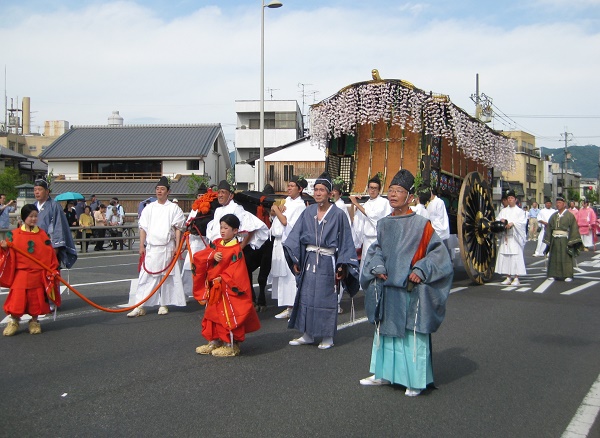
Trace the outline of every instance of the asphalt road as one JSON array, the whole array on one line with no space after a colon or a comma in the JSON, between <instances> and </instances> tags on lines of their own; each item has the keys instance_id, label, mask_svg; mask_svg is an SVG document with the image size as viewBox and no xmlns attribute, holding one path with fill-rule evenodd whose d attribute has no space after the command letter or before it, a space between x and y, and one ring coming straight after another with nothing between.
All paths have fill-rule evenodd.
<instances>
[{"instance_id":1,"label":"asphalt road","mask_svg":"<svg viewBox=\"0 0 600 438\"><path fill-rule=\"evenodd\" d=\"M199 335L202 307L195 302L159 317L154 310L144 317L132 318L96 310L72 294L63 294L63 305L55 318L42 319L43 335L29 336L24 323L16 336L0 339L0 436L72 437L77 436L127 436L344 437L348 436L505 437L560 437L569 428L583 427L578 410L590 392L598 401L600 394L590 389L600 381L600 256L585 252L581 257L575 282L545 282L543 260L527 257L528 273L519 288L501 286L498 281L482 286L472 286L461 269L457 269L445 321L432 338L434 373L438 389L427 390L419 397L407 398L402 387L361 387L359 379L368 376L373 327L360 319L364 316L362 294L354 300L357 324L350 325L350 299L345 296L334 348L322 352L314 346L290 347L287 342L298 334L273 317L280 310L273 306L261 314L262 330L249 335L238 358L217 358L195 354L195 348L205 342ZM81 257L74 269L63 273L78 290L101 305L114 307L127 302L130 280L137 275L137 255L109 252ZM586 436L600 437L598 417ZM527 243L527 255L533 253L533 243ZM7 297L3 289L0 304Z\"/></svg>"}]
</instances>

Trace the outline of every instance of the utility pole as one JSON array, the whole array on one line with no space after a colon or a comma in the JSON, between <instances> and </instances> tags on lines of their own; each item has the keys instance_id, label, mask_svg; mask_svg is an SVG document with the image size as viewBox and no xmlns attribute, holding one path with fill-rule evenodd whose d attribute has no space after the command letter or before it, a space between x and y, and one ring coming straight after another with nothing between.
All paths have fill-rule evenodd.
<instances>
[{"instance_id":1,"label":"utility pole","mask_svg":"<svg viewBox=\"0 0 600 438\"><path fill-rule=\"evenodd\" d=\"M568 141L570 141L569 135L572 139L572 133L565 132L561 133L561 137L564 137L564 155L563 178L563 186L562 184L563 192L563 197L568 196L568 190L566 194L564 189L568 189L566 183L566 179L568 172L568 162L571 157L571 155L568 150Z\"/></svg>"},{"instance_id":2,"label":"utility pole","mask_svg":"<svg viewBox=\"0 0 600 438\"><path fill-rule=\"evenodd\" d=\"M475 103L475 118L482 122L487 123L491 122L493 114L492 105L492 99L483 93L479 93L479 76L477 72L476 77L476 92L470 96L471 100Z\"/></svg>"},{"instance_id":3,"label":"utility pole","mask_svg":"<svg viewBox=\"0 0 600 438\"><path fill-rule=\"evenodd\" d=\"M308 91L305 90L306 86L310 85L314 85L313 84L303 83L299 83L297 84L298 88L301 88L302 104L302 108L301 108L303 120L303 135L306 135L308 132L308 119L307 115L305 111L306 98L309 93L311 93L311 91L306 92ZM312 93L316 93L316 90L315 92Z\"/></svg>"}]
</instances>

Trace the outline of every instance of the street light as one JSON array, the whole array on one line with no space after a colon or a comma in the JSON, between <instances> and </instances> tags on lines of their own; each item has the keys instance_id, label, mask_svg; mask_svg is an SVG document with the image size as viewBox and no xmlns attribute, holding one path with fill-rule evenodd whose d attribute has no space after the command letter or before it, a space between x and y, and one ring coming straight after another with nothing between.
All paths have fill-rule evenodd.
<instances>
[{"instance_id":1,"label":"street light","mask_svg":"<svg viewBox=\"0 0 600 438\"><path fill-rule=\"evenodd\" d=\"M284 5L278 1L272 1L267 4L262 0L261 9L261 60L260 83L260 106L259 137L259 158L258 181L258 187L254 188L258 191L262 191L264 187L265 168L264 153L264 11L266 7L271 8L278 8Z\"/></svg>"}]
</instances>

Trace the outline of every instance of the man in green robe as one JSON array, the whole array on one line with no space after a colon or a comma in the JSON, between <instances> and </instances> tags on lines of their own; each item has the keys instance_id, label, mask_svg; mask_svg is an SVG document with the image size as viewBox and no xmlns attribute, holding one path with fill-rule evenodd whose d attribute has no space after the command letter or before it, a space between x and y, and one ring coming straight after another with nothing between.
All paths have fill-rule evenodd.
<instances>
[{"instance_id":1,"label":"man in green robe","mask_svg":"<svg viewBox=\"0 0 600 438\"><path fill-rule=\"evenodd\" d=\"M548 254L548 260L547 277L572 282L574 273L575 259L583 248L583 244L580 235L579 230L575 216L571 212L566 209L566 201L560 194L556 200L556 208L559 210L551 216L545 229L544 242L547 246L545 253Z\"/></svg>"}]
</instances>

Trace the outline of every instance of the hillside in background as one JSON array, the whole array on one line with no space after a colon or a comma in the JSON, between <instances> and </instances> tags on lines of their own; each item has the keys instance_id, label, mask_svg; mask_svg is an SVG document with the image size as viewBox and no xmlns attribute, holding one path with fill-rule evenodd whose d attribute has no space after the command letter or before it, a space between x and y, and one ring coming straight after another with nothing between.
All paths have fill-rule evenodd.
<instances>
[{"instance_id":1,"label":"hillside in background","mask_svg":"<svg viewBox=\"0 0 600 438\"><path fill-rule=\"evenodd\" d=\"M571 154L572 158L568 165L568 168L580 173L583 178L598 178L600 155L600 147L593 145L587 145L585 146L569 146L568 149ZM553 161L559 163L564 164L564 148L557 149L542 147L541 150L542 156L547 155L553 155Z\"/></svg>"}]
</instances>

